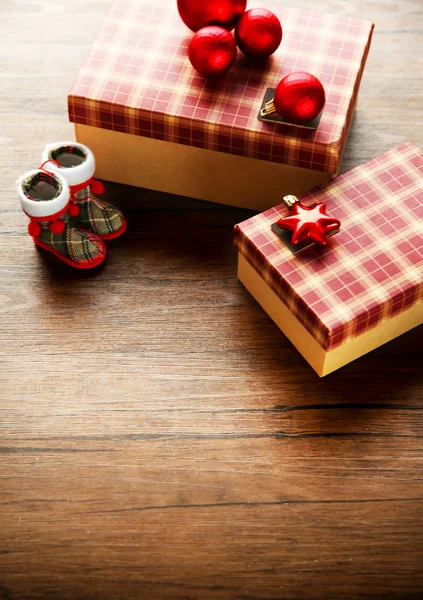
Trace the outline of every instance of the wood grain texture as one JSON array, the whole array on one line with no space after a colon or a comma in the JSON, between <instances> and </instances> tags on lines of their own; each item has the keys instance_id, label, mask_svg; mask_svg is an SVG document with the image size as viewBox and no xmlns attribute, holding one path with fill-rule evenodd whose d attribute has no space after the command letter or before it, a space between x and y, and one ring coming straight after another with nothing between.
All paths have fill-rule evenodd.
<instances>
[{"instance_id":1,"label":"wood grain texture","mask_svg":"<svg viewBox=\"0 0 423 600\"><path fill-rule=\"evenodd\" d=\"M232 245L232 226L248 216L248 212L115 185L107 185L107 195L126 210L131 225L124 238L108 245L108 262L94 273L75 272L35 249L26 233L27 221L19 207L12 182L24 171L37 165L44 143L74 136L66 115L66 94L109 6L109 0L2 0L0 4L0 174L0 599L81 600L279 600L368 599L415 600L423 598L423 412L422 328L415 330L321 381L236 280L236 253ZM421 1L309 0L301 6L375 20L375 36L342 169L346 170L411 138L423 148L423 9Z\"/></svg>"}]
</instances>

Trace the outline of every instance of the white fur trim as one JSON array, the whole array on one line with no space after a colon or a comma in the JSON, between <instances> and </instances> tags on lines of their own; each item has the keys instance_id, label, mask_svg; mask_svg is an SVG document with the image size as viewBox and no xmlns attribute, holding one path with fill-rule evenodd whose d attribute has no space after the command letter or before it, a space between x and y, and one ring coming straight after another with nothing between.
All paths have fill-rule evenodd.
<instances>
[{"instance_id":1,"label":"white fur trim","mask_svg":"<svg viewBox=\"0 0 423 600\"><path fill-rule=\"evenodd\" d=\"M22 208L29 216L38 218L45 217L47 218L57 213L65 208L69 202L70 194L69 185L63 176L59 174L54 174L54 176L61 182L62 190L58 196L51 200L42 200L40 201L32 200L26 196L22 188L22 182L27 178L35 175L39 173L44 173L39 168L28 172L21 176L16 182L17 192Z\"/></svg>"},{"instance_id":2,"label":"white fur trim","mask_svg":"<svg viewBox=\"0 0 423 600\"><path fill-rule=\"evenodd\" d=\"M53 163L49 163L45 166L50 170L59 173L65 177L70 187L71 186L79 185L89 180L94 176L95 170L95 158L93 152L86 146L78 142L69 141L48 144L44 149L42 156L42 163L48 160L51 150L64 146L78 147L86 153L86 159L82 164L72 167L58 167Z\"/></svg>"}]
</instances>

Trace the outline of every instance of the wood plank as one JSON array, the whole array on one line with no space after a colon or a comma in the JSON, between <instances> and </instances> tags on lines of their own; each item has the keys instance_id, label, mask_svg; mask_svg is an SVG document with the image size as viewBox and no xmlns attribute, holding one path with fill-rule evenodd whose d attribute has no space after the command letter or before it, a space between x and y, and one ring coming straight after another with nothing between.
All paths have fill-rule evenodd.
<instances>
[{"instance_id":1,"label":"wood plank","mask_svg":"<svg viewBox=\"0 0 423 600\"><path fill-rule=\"evenodd\" d=\"M2 0L0 24L0 120L0 600L204 600L373 600L417 600L423 598L423 413L422 328L418 328L325 379L319 379L236 279L236 252L232 245L232 226L251 215L246 211L109 184L106 197L126 210L131 225L125 237L108 245L108 262L94 273L78 273L35 249L26 232L27 219L19 207L12 183L22 172L37 165L44 143L74 136L66 115L66 95L111 1ZM422 52L423 8L420 0L397 3L374 0L307 0L300 6L374 20L377 27L342 168L343 172L410 138L423 148Z\"/></svg>"}]
</instances>

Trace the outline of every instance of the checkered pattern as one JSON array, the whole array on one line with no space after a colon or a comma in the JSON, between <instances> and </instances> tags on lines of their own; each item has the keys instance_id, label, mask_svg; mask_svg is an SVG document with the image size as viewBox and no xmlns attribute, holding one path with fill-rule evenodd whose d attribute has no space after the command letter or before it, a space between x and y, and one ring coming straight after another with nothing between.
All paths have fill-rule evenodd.
<instances>
[{"instance_id":1,"label":"checkered pattern","mask_svg":"<svg viewBox=\"0 0 423 600\"><path fill-rule=\"evenodd\" d=\"M74 266L87 268L95 265L102 261L105 255L105 250L103 245L99 239L94 235L85 231L81 231L73 227L67 214L62 218L65 222L65 230L60 234L54 234L48 228L48 222L39 223L41 227L41 233L34 239L35 243L47 249Z\"/></svg>"},{"instance_id":2,"label":"checkered pattern","mask_svg":"<svg viewBox=\"0 0 423 600\"><path fill-rule=\"evenodd\" d=\"M72 122L218 151L322 171L335 174L339 166L370 44L373 27L371 23L344 16L317 14L287 7L264 0L257 0L254 6L264 6L275 12L281 20L284 33L282 44L266 66L254 64L240 54L235 65L225 77L219 80L206 80L192 68L186 55L191 34L179 18L175 0L115 0L98 36L69 94L69 115ZM260 122L257 117L261 101L267 88L276 86L282 77L292 71L308 71L321 79L326 91L327 101L318 130L314 131Z\"/></svg>"},{"instance_id":3,"label":"checkered pattern","mask_svg":"<svg viewBox=\"0 0 423 600\"><path fill-rule=\"evenodd\" d=\"M71 219L76 227L92 231L103 239L112 239L123 233L127 225L126 220L121 211L112 205L96 198L91 192L90 186L88 185L84 188L76 192L74 196L76 204L79 208L79 214L75 217Z\"/></svg>"},{"instance_id":4,"label":"checkered pattern","mask_svg":"<svg viewBox=\"0 0 423 600\"><path fill-rule=\"evenodd\" d=\"M423 153L409 142L335 179L331 183L302 195L300 199L307 205L317 202L326 202L328 214L341 220L341 232L329 240L327 247L308 250L294 257L290 251L271 229L271 225L290 212L283 203L236 226L235 231L235 242L241 253L324 349L330 350L378 325L384 320L397 315L423 299Z\"/></svg>"}]
</instances>

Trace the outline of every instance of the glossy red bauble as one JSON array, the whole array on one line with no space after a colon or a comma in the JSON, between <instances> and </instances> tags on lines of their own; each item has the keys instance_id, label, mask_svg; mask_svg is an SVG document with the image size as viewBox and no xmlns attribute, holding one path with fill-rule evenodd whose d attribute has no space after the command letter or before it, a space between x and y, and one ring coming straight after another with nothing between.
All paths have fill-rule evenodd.
<instances>
[{"instance_id":1,"label":"glossy red bauble","mask_svg":"<svg viewBox=\"0 0 423 600\"><path fill-rule=\"evenodd\" d=\"M239 48L245 55L252 57L267 57L274 53L280 45L282 38L282 27L280 21L271 11L261 8L255 8L244 13L237 23L235 33L236 41Z\"/></svg>"},{"instance_id":2,"label":"glossy red bauble","mask_svg":"<svg viewBox=\"0 0 423 600\"><path fill-rule=\"evenodd\" d=\"M194 32L206 26L213 25L217 25L229 30L233 29L237 21L244 12L246 8L247 0L178 0L177 4L179 13L183 22Z\"/></svg>"},{"instance_id":3,"label":"glossy red bauble","mask_svg":"<svg viewBox=\"0 0 423 600\"><path fill-rule=\"evenodd\" d=\"M201 29L195 33L188 47L188 53L189 59L193 67L202 74L206 76L216 77L222 75L231 67L235 60L237 52L235 40L232 34L224 28L215 26L209 26Z\"/></svg>"},{"instance_id":4,"label":"glossy red bauble","mask_svg":"<svg viewBox=\"0 0 423 600\"><path fill-rule=\"evenodd\" d=\"M283 78L277 87L274 99L274 104L277 112L289 122L297 124L304 124L312 120L318 116L323 109L326 100L324 88L319 80L314 76L305 72L296 72L290 74Z\"/></svg>"}]
</instances>

